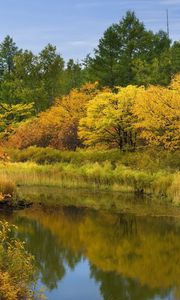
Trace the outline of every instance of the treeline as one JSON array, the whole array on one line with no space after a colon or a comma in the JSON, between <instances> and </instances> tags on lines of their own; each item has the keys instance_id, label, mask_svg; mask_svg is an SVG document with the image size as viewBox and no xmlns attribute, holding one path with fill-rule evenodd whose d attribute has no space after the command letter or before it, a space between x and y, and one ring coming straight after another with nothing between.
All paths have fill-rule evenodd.
<instances>
[{"instance_id":1,"label":"treeline","mask_svg":"<svg viewBox=\"0 0 180 300\"><path fill-rule=\"evenodd\" d=\"M147 145L160 146L165 149L174 150L179 149L180 134L179 130L180 106L180 63L180 41L172 44L167 34L162 31L155 33L146 29L143 23L138 20L134 12L127 12L126 16L117 24L113 24L105 32L92 56L88 55L84 61L80 63L71 59L65 64L64 59L57 52L56 47L49 44L36 56L31 51L19 49L11 37L7 36L0 45L0 127L1 141L8 146L23 148L33 145L45 147L49 146L59 149L74 150L78 147L92 146L118 148L122 150L130 149L134 151L137 147Z\"/></svg>"},{"instance_id":2,"label":"treeline","mask_svg":"<svg viewBox=\"0 0 180 300\"><path fill-rule=\"evenodd\" d=\"M10 107L14 110L13 115L23 119L23 121L15 123L16 118L13 119L13 123L4 126L4 130L2 133L6 145L11 147L26 148L33 145L41 147L45 147L49 146L54 148L68 150L74 150L78 147L118 148L121 150L135 150L140 147L147 146L155 146L172 151L180 149L180 75L176 75L168 87L156 86L151 85L147 87L141 86L129 85L126 87L116 87L116 90L108 88L99 89L96 84L87 84L79 89L73 89L69 94L58 99L55 104L45 111L40 113L35 117L24 120L24 116L28 116L30 111L30 107L25 105L17 105ZM1 122L10 118L7 111L1 118Z\"/></svg>"},{"instance_id":3,"label":"treeline","mask_svg":"<svg viewBox=\"0 0 180 300\"><path fill-rule=\"evenodd\" d=\"M69 60L66 67L63 58L56 52L56 47L49 44L37 55L34 55L31 51L18 49L18 48L11 37L7 36L1 44L0 47L0 97L1 103L5 103L10 105L22 103L29 103L34 102L34 113L37 113L50 107L56 97L67 93L74 87L79 87L82 83L82 72L80 64L74 62L73 60Z\"/></svg>"}]
</instances>

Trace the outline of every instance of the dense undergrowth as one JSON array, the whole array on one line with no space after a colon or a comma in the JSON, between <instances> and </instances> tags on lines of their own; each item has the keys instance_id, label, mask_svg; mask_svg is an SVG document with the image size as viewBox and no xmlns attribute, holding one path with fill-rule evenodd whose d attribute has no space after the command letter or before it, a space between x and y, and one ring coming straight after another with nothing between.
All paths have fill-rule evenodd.
<instances>
[{"instance_id":1,"label":"dense undergrowth","mask_svg":"<svg viewBox=\"0 0 180 300\"><path fill-rule=\"evenodd\" d=\"M161 151L158 149L145 150L141 151L131 152L120 151L116 149L114 150L90 150L68 151L62 151L50 148L31 147L22 150L16 149L5 149L11 158L11 162L25 162L30 161L35 162L38 164L70 163L77 165L85 163L94 163L96 162L101 163L107 161L111 162L113 164L120 163L128 167L143 170L156 171L160 169L163 169L171 171L176 171L180 169L180 151L173 152L165 151Z\"/></svg>"}]
</instances>

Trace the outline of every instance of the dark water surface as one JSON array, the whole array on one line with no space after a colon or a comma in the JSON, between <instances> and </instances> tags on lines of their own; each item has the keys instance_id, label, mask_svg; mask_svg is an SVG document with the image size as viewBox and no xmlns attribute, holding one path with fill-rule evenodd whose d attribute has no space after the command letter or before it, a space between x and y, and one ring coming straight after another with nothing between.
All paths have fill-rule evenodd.
<instances>
[{"instance_id":1,"label":"dark water surface","mask_svg":"<svg viewBox=\"0 0 180 300\"><path fill-rule=\"evenodd\" d=\"M89 209L66 207L37 206L23 211L15 212L11 215L1 216L18 225L18 236L27 243L28 250L34 255L39 272L39 286L45 286L47 298L51 300L130 300L166 299L176 300L180 299L180 219L167 217L138 217L131 214L121 213L111 213L103 210L97 211Z\"/></svg>"}]
</instances>

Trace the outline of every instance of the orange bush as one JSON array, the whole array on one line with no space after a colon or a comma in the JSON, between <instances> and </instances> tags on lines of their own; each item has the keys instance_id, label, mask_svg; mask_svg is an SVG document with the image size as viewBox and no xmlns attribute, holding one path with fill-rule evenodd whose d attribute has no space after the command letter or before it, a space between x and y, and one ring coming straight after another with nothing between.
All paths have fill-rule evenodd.
<instances>
[{"instance_id":1,"label":"orange bush","mask_svg":"<svg viewBox=\"0 0 180 300\"><path fill-rule=\"evenodd\" d=\"M7 145L11 147L24 148L34 145L42 147L50 146L55 148L62 149L75 150L81 143L77 136L77 130L79 123L80 119L85 115L86 111L86 105L89 100L94 97L97 92L97 83L93 84L88 84L84 85L81 89L73 89L68 96L65 96L57 100L54 106L44 112L40 113L38 117L24 123L17 128L16 132L8 141Z\"/></svg>"}]
</instances>

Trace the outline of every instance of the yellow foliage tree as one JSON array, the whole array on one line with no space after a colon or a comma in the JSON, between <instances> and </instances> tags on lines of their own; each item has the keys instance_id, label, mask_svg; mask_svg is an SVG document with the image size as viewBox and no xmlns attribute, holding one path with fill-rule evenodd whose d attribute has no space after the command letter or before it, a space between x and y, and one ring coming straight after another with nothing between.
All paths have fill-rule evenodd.
<instances>
[{"instance_id":1,"label":"yellow foliage tree","mask_svg":"<svg viewBox=\"0 0 180 300\"><path fill-rule=\"evenodd\" d=\"M134 149L136 144L136 133L134 127L135 118L132 111L133 105L137 92L142 89L132 85L122 88L117 88L117 93L107 91L100 93L93 98L88 104L87 109L87 113L86 117L82 118L80 122L79 131L79 135L86 145L90 145L91 146L99 144L105 145L109 147L119 147L119 149L132 148Z\"/></svg>"},{"instance_id":2,"label":"yellow foliage tree","mask_svg":"<svg viewBox=\"0 0 180 300\"><path fill-rule=\"evenodd\" d=\"M177 74L173 79L169 87L152 86L146 87L139 87L130 85L126 87L117 87L115 92L105 88L99 92L96 84L87 84L79 89L73 89L70 94L57 100L55 104L48 110L39 114L39 116L23 123L16 129L16 133L9 139L9 145L15 147L24 148L33 145L44 147L48 146L60 149L70 150L74 150L84 144L88 146L96 146L117 147L122 150L129 149L134 150L138 144L144 145L144 140L150 146L158 146L171 151L180 149L180 74Z\"/></svg>"},{"instance_id":3,"label":"yellow foliage tree","mask_svg":"<svg viewBox=\"0 0 180 300\"><path fill-rule=\"evenodd\" d=\"M149 145L153 145L160 146L165 149L171 150L175 150L180 148L180 82L178 78L180 77L176 77L173 81L171 86L168 88L157 86L151 86L146 89L140 89L137 94L135 103L133 111L138 118L138 122L136 123L136 127L139 131L141 137L147 141Z\"/></svg>"},{"instance_id":4,"label":"yellow foliage tree","mask_svg":"<svg viewBox=\"0 0 180 300\"><path fill-rule=\"evenodd\" d=\"M85 85L80 89L73 89L69 95L65 96L60 99L57 99L56 103L51 108L46 111L39 114L38 118L36 118L23 124L23 125L19 127L14 136L10 140L8 144L12 146L16 144L18 148L23 148L27 147L31 145L35 145L44 147L46 146L50 146L61 149L75 150L80 145L80 141L77 136L77 129L80 119L85 115L86 107L87 102L97 93L97 83L92 84L90 83Z\"/></svg>"},{"instance_id":5,"label":"yellow foliage tree","mask_svg":"<svg viewBox=\"0 0 180 300\"><path fill-rule=\"evenodd\" d=\"M171 89L175 90L180 91L180 73L179 73L175 75L172 80L170 86Z\"/></svg>"},{"instance_id":6,"label":"yellow foliage tree","mask_svg":"<svg viewBox=\"0 0 180 300\"><path fill-rule=\"evenodd\" d=\"M34 103L30 103L26 104L21 103L13 105L4 104L0 103L0 138L3 140L9 139L7 138L12 135L15 130L19 125L22 122L31 117L32 117L34 108Z\"/></svg>"}]
</instances>

